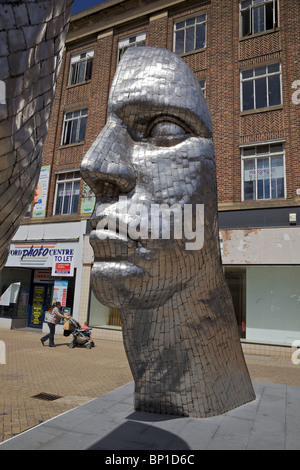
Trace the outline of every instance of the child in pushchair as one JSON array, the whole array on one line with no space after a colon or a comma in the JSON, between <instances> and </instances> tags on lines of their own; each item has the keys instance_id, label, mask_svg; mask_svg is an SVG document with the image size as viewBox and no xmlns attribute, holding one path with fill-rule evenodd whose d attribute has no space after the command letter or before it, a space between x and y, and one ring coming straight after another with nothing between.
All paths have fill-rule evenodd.
<instances>
[{"instance_id":1,"label":"child in pushchair","mask_svg":"<svg viewBox=\"0 0 300 470\"><path fill-rule=\"evenodd\" d=\"M73 339L71 343L69 344L69 348L73 348L77 346L84 346L88 349L92 348L94 346L94 342L92 341L91 334L91 328L87 327L87 321L86 323L82 328L81 326L75 319L71 317L69 320L70 321L70 325L69 330L64 330L64 335L68 337L71 333L73 335Z\"/></svg>"}]
</instances>

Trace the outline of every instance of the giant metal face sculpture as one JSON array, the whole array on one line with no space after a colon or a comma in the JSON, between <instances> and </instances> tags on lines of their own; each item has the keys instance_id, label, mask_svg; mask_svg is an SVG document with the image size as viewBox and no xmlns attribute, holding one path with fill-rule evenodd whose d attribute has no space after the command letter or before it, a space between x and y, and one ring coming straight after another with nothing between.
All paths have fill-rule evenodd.
<instances>
[{"instance_id":1,"label":"giant metal face sculpture","mask_svg":"<svg viewBox=\"0 0 300 470\"><path fill-rule=\"evenodd\" d=\"M34 195L40 173L43 144L47 133L53 99L72 8L73 0L28 0L24 1L8 0L0 0L0 169L0 270L5 264L10 241L16 230Z\"/></svg>"},{"instance_id":2,"label":"giant metal face sculpture","mask_svg":"<svg viewBox=\"0 0 300 470\"><path fill-rule=\"evenodd\" d=\"M99 301L106 305L120 308L125 348L135 381L135 409L147 411L203 417L221 413L253 399L254 394L242 353L231 298L222 272L218 236L215 164L211 122L207 105L194 75L179 57L165 50L144 47L129 49L120 62L110 94L107 124L83 160L81 174L97 195L95 210L91 220L93 229L90 238L95 257L91 281L94 292ZM163 219L167 212L163 212L161 221L153 225L153 207L176 207L177 212L170 220L170 231L165 232ZM204 243L197 243L199 221L204 233ZM197 208L204 205L204 220L197 216ZM176 236L175 224L182 223L181 237ZM192 216L184 217L187 207L193 207ZM195 234L194 246L190 241L189 233Z\"/></svg>"}]
</instances>

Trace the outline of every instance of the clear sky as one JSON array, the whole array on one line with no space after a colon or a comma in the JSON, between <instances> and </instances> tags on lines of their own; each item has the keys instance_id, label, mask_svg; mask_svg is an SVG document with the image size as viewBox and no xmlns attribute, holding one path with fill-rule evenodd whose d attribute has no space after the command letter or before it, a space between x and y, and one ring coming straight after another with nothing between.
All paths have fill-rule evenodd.
<instances>
[{"instance_id":1,"label":"clear sky","mask_svg":"<svg viewBox=\"0 0 300 470\"><path fill-rule=\"evenodd\" d=\"M74 4L72 13L74 14L86 9L104 2L105 0L74 0Z\"/></svg>"}]
</instances>

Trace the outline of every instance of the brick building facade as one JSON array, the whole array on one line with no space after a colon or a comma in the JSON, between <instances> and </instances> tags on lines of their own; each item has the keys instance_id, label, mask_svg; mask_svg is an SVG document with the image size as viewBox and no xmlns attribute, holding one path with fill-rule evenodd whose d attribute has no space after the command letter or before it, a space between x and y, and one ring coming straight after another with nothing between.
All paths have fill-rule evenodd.
<instances>
[{"instance_id":1,"label":"brick building facade","mask_svg":"<svg viewBox=\"0 0 300 470\"><path fill-rule=\"evenodd\" d=\"M41 234L43 241L78 245L75 265L76 278L72 285L73 298L69 306L80 321L88 318L94 327L104 325L109 335L111 327L117 329L118 321L112 319L118 314L98 305L89 288L89 276L92 258L87 236L93 199L87 199L88 191L78 173L81 160L105 124L109 91L120 55L126 48L143 45L166 48L181 55L197 76L206 97L213 121L218 189L220 232L224 267L235 305L241 336L244 341L272 344L289 344L300 337L299 299L300 257L297 247L300 236L300 169L299 160L300 138L300 5L298 0L232 0L162 0L109 0L72 17L48 135L45 147L43 164L48 170L46 202L42 216L36 216L32 207L12 244L41 243L36 233ZM10 259L7 266L15 266Z\"/></svg>"}]
</instances>

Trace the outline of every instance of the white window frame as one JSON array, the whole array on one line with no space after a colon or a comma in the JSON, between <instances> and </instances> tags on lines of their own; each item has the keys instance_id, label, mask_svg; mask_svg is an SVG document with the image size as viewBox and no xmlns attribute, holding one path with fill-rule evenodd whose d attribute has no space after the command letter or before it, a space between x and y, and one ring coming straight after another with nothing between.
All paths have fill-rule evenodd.
<instances>
[{"instance_id":1,"label":"white window frame","mask_svg":"<svg viewBox=\"0 0 300 470\"><path fill-rule=\"evenodd\" d=\"M176 53L176 33L181 32L179 31L184 31L184 43L183 52L177 54L181 55L194 52L195 50L202 50L206 48L207 46L207 15L206 11L201 13L185 18L180 19L175 22L174 26L173 51ZM203 47L199 49L199 48L196 49L196 26L204 23L205 27L205 43ZM193 28L194 30L194 49L191 51L186 52L186 31ZM186 25L186 22L193 19L195 19L195 23L192 25ZM176 26L180 23L182 23L185 22L185 26L181 28L177 29L176 30ZM205 15L205 19L201 20L202 21L197 22L197 18L204 17Z\"/></svg>"},{"instance_id":2,"label":"white window frame","mask_svg":"<svg viewBox=\"0 0 300 470\"><path fill-rule=\"evenodd\" d=\"M61 146L71 145L85 141L79 139L80 135L81 123L82 119L83 119L87 120L88 112L88 108L85 108L73 111L65 112L64 116L61 142ZM79 121L79 125L77 125L75 140L71 142L67 141L66 142L69 127L68 124L71 123L71 128L70 135L72 134L75 121ZM81 114L78 116L74 116L76 115L74 114L79 112Z\"/></svg>"},{"instance_id":3,"label":"white window frame","mask_svg":"<svg viewBox=\"0 0 300 470\"><path fill-rule=\"evenodd\" d=\"M264 65L262 64L258 66L241 70L240 73L240 94L241 112L245 112L258 111L267 108L271 108L271 109L275 106L280 106L283 104L282 81L282 69L280 61L275 63L267 64ZM268 77L278 75L279 75L280 81L280 103L275 105L269 105L269 86ZM266 78L266 92L267 106L265 107L257 108L257 104L256 102L257 98L256 87L256 81L262 78ZM246 110L244 110L243 93L243 83L253 81L254 107ZM279 71L269 73L268 67L274 65L279 64ZM255 71L262 67L266 67L266 72L267 73L255 76ZM253 70L253 76L248 78L243 78L243 72Z\"/></svg>"},{"instance_id":4,"label":"white window frame","mask_svg":"<svg viewBox=\"0 0 300 470\"><path fill-rule=\"evenodd\" d=\"M138 33L138 34L130 36L126 38L122 39L119 40L118 47L118 62L119 62L122 56L128 48L133 47L141 47L145 46L146 38L146 33Z\"/></svg>"},{"instance_id":5,"label":"white window frame","mask_svg":"<svg viewBox=\"0 0 300 470\"><path fill-rule=\"evenodd\" d=\"M276 27L279 27L279 0L241 0L239 5L240 9L240 38L251 36L255 34L261 34L270 31L275 30ZM264 8L264 28L261 32L254 33L254 10L263 6ZM269 4L273 4L273 27L266 30L266 6ZM250 30L248 34L243 35L243 12L247 12L245 11L250 10ZM243 9L242 4L249 3Z\"/></svg>"},{"instance_id":6,"label":"white window frame","mask_svg":"<svg viewBox=\"0 0 300 470\"><path fill-rule=\"evenodd\" d=\"M79 192L78 197L80 194L80 185L81 177L79 168L74 170L56 172L56 179L55 194L53 211L53 215L66 215L75 214L78 212L79 204L79 196L78 199L77 212L71 212L71 208L73 200L74 195L74 183L79 182ZM59 186L64 185L67 183L72 183L71 196L68 206L68 212L61 212L57 213L56 210L57 203L59 192ZM63 198L62 209L64 206L64 202L66 195L64 194ZM59 179L62 175L66 175L64 179Z\"/></svg>"},{"instance_id":7,"label":"white window frame","mask_svg":"<svg viewBox=\"0 0 300 470\"><path fill-rule=\"evenodd\" d=\"M69 77L68 84L69 86L73 86L87 81L91 79L86 77L89 59L93 61L94 55L94 51L93 49L88 51L72 55L71 58ZM80 64L84 64L84 79L79 81L78 79L78 75L79 67ZM73 68L76 67L76 80L72 82L73 72Z\"/></svg>"},{"instance_id":8,"label":"white window frame","mask_svg":"<svg viewBox=\"0 0 300 470\"><path fill-rule=\"evenodd\" d=\"M269 141L249 144L240 146L241 160L241 201L266 201L278 199L283 199L281 198L272 198L272 184L271 186L272 177L271 179L272 172L270 172L270 177L269 181L270 189L270 198L257 198L258 191L257 190L257 184L258 180L257 175L257 159L269 158L269 169L271 166L271 157L282 156L283 160L284 186L284 194L283 198L286 199L287 197L286 170L285 145L285 140L276 140L274 141ZM244 165L245 161L255 159L256 184L255 191L255 199L245 199L244 188ZM270 149L270 145L282 145L282 151L271 153L270 151L265 153L257 153L257 148L262 147L268 145ZM244 157L243 152L247 149L255 147L255 153L245 156Z\"/></svg>"}]
</instances>

